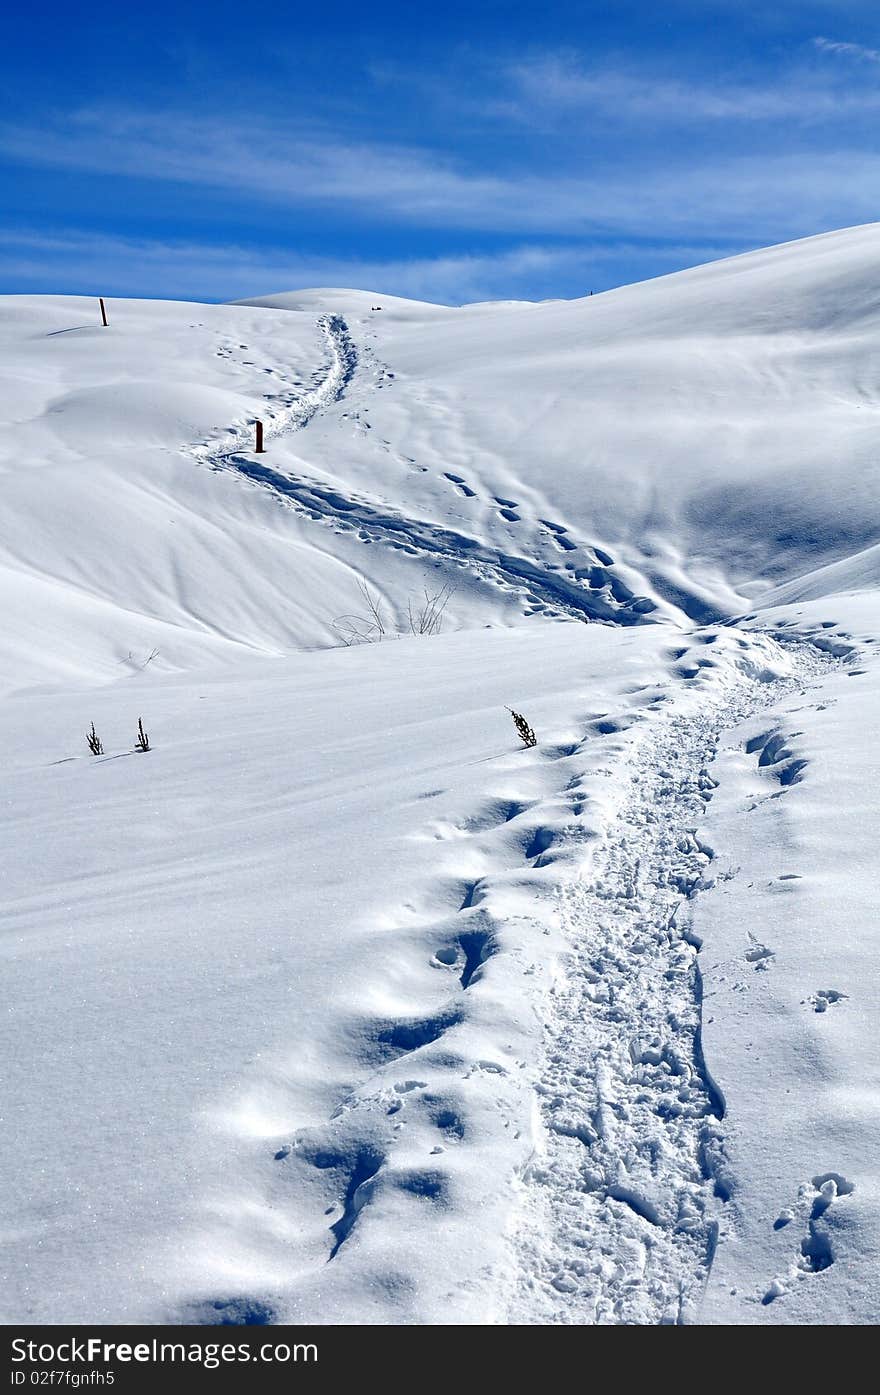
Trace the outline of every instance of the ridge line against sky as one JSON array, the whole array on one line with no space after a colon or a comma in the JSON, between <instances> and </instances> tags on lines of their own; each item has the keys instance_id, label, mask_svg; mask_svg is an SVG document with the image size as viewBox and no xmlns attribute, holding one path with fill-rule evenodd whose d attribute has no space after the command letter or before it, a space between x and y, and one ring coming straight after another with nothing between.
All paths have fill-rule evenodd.
<instances>
[{"instance_id":1,"label":"ridge line against sky","mask_svg":"<svg viewBox=\"0 0 880 1395\"><path fill-rule=\"evenodd\" d=\"M159 0L144 17L101 3L15 16L0 65L0 175L3 191L0 292L62 292L224 300L314 284L354 285L451 303L474 299L581 295L753 248L877 219L880 202L880 157L874 136L880 105L880 12L864 3L782 3L769 7L672 0L662 11L635 0L612 7L573 1L526 14L490 0L416 20L402 5L367 18L343 0L326 18L295 4L262 19L225 0L176 8Z\"/></svg>"}]
</instances>

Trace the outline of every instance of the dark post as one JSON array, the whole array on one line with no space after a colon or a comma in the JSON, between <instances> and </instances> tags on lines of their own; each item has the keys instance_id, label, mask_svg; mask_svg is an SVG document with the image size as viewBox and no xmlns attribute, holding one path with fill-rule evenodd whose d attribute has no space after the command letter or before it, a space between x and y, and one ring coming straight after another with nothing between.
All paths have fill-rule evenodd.
<instances>
[{"instance_id":1,"label":"dark post","mask_svg":"<svg viewBox=\"0 0 880 1395\"><path fill-rule=\"evenodd\" d=\"M263 425L262 421L257 420L255 424L256 428L256 444L255 449L256 453L264 453L264 442Z\"/></svg>"},{"instance_id":2,"label":"dark post","mask_svg":"<svg viewBox=\"0 0 880 1395\"><path fill-rule=\"evenodd\" d=\"M105 327L109 326L106 312L105 303L103 298L99 298L99 302L100 306L103 325Z\"/></svg>"}]
</instances>

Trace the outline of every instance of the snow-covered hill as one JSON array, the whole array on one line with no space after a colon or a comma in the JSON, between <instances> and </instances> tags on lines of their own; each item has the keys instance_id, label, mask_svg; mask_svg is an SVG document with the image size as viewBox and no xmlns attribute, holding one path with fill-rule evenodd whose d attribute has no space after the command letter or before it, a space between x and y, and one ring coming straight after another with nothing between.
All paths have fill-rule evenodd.
<instances>
[{"instance_id":1,"label":"snow-covered hill","mask_svg":"<svg viewBox=\"0 0 880 1395\"><path fill-rule=\"evenodd\" d=\"M426 1322L860 1322L876 1318L880 1209L876 943L877 711L879 227L872 224L577 301L441 307L351 290L300 291L233 306L111 301L105 330L93 302L66 296L0 300L0 588L0 734L8 757L0 836L5 872L2 1178L7 1205L0 1312L4 1320ZM441 635L410 634L426 596L447 598ZM521 750L506 705L526 713L539 744ZM90 757L83 734L93 720L106 752ZM131 752L139 716L155 749ZM383 642L343 645L376 625ZM259 417L268 448L252 450Z\"/></svg>"}]
</instances>

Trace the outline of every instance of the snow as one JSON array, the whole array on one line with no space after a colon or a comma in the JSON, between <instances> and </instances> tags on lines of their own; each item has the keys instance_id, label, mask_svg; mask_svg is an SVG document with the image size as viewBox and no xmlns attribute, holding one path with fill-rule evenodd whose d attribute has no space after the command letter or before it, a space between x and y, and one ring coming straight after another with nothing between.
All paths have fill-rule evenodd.
<instances>
[{"instance_id":1,"label":"snow","mask_svg":"<svg viewBox=\"0 0 880 1395\"><path fill-rule=\"evenodd\" d=\"M234 306L112 301L105 331L93 302L66 296L0 300L1 739L7 756L0 833L4 861L1 1316L4 1321L426 1323L856 1323L876 1320L880 1221L876 844L877 576L876 358L880 229L872 224L576 301L442 307L346 289L289 292ZM344 647L340 617L365 610L364 583L387 631L382 643ZM441 635L410 635L409 605L451 587ZM525 712L539 743L523 750L506 707ZM106 751L90 757L83 736L93 720ZM265 422L266 454L253 453L254 419ZM132 751L139 716L154 749Z\"/></svg>"},{"instance_id":2,"label":"snow","mask_svg":"<svg viewBox=\"0 0 880 1395\"><path fill-rule=\"evenodd\" d=\"M879 899L876 880L879 756L869 733L876 729L877 664L873 648L878 621L874 596L835 597L834 613L844 618L847 630L825 628L826 643L852 646L849 664L828 676L820 689L797 693L766 716L732 732L723 743L713 772L720 781L706 826L717 851L717 892L696 902L695 928L704 936L703 971L714 991L704 1019L704 1043L729 1107L725 1146L731 1176L736 1179L730 1241L719 1249L703 1312L716 1321L821 1324L876 1320L880 1291L875 1260L880 1236L876 1160L880 1153L880 1071L870 1043L880 1006L876 968ZM789 612L769 611L764 623L802 629L828 610L814 604Z\"/></svg>"}]
</instances>

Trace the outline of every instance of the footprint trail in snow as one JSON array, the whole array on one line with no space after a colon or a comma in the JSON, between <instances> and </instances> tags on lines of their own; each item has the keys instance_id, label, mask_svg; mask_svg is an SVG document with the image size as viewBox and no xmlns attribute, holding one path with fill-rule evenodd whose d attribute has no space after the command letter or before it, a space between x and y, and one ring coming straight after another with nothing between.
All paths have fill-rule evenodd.
<instances>
[{"instance_id":1,"label":"footprint trail in snow","mask_svg":"<svg viewBox=\"0 0 880 1395\"><path fill-rule=\"evenodd\" d=\"M522 1183L509 1302L510 1322L678 1324L693 1318L711 1266L729 1192L722 1123L726 1106L704 1060L701 1040L702 992L697 939L689 930L688 901L712 884L712 850L700 842L698 830L715 784L709 772L720 733L826 671L832 660L806 644L794 654L795 677L768 682L744 679L718 693L705 688L698 708L658 713L631 732L631 743L621 757L625 782L617 812L584 878L561 889L560 911L569 945L563 976L548 1000L545 1019L546 1061L537 1083L540 1106L539 1147ZM773 955L761 944L745 955L756 968L765 968Z\"/></svg>"}]
</instances>

